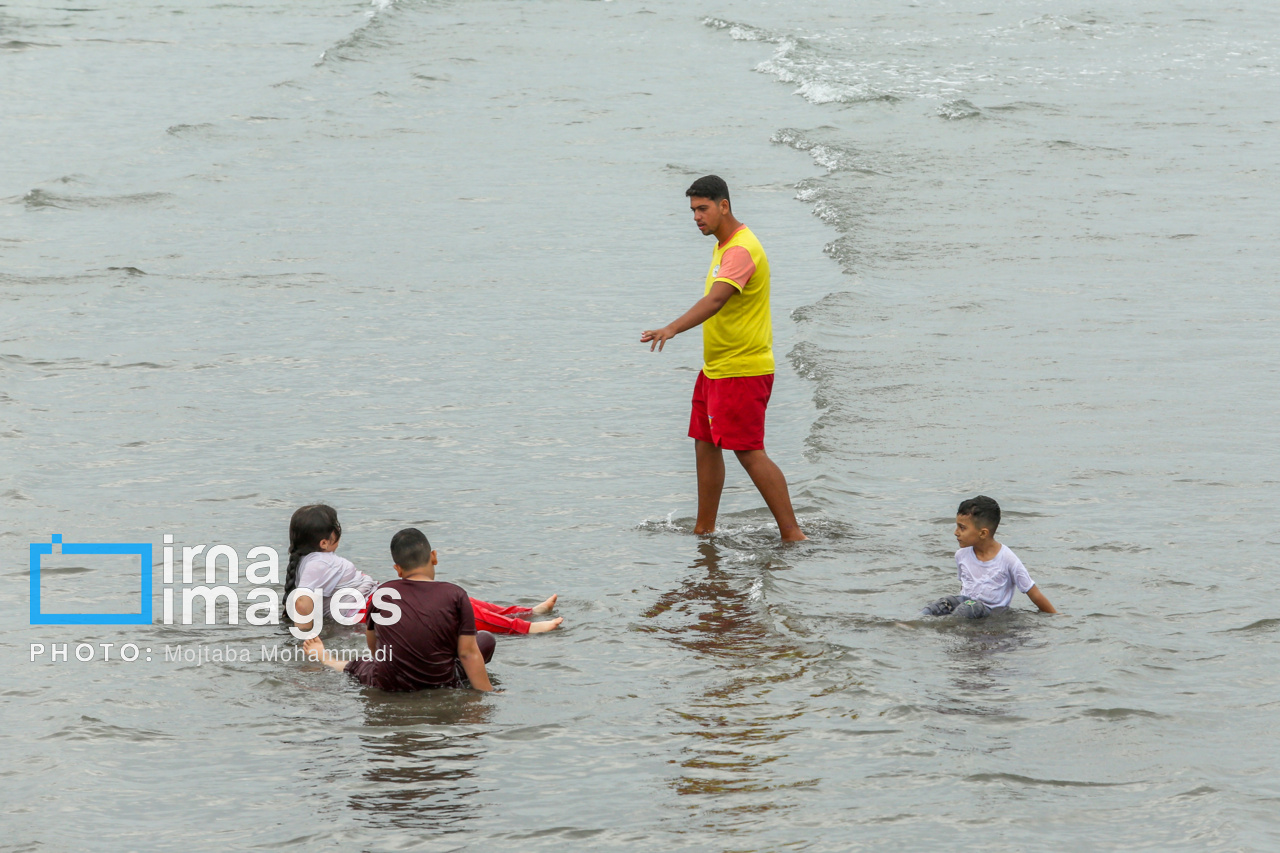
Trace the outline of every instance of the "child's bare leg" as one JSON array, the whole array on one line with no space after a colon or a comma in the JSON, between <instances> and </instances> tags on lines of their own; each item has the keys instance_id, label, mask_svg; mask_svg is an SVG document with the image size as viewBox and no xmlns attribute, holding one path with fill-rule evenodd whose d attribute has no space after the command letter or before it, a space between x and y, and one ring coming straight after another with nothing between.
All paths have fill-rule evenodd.
<instances>
[{"instance_id":1,"label":"child's bare leg","mask_svg":"<svg viewBox=\"0 0 1280 853\"><path fill-rule=\"evenodd\" d=\"M303 649L307 656L308 660L315 659L340 672L345 671L346 662L336 659L327 652L322 641L317 636L303 642Z\"/></svg>"},{"instance_id":2,"label":"child's bare leg","mask_svg":"<svg viewBox=\"0 0 1280 853\"><path fill-rule=\"evenodd\" d=\"M563 617L558 617L554 619L546 621L532 622L529 629L530 634L547 632L557 629L564 621Z\"/></svg>"},{"instance_id":3,"label":"child's bare leg","mask_svg":"<svg viewBox=\"0 0 1280 853\"><path fill-rule=\"evenodd\" d=\"M695 459L697 476L698 502L694 533L700 535L710 534L714 532L725 478L725 470L722 451L719 447L711 443L695 439Z\"/></svg>"},{"instance_id":4,"label":"child's bare leg","mask_svg":"<svg viewBox=\"0 0 1280 853\"><path fill-rule=\"evenodd\" d=\"M780 536L783 541L802 541L807 539L797 522L785 477L779 468L767 455L764 449L747 451L735 451L738 458L767 504L779 527Z\"/></svg>"},{"instance_id":5,"label":"child's bare leg","mask_svg":"<svg viewBox=\"0 0 1280 853\"><path fill-rule=\"evenodd\" d=\"M532 608L532 613L542 615L551 612L557 601L558 595L554 594L540 604Z\"/></svg>"}]
</instances>

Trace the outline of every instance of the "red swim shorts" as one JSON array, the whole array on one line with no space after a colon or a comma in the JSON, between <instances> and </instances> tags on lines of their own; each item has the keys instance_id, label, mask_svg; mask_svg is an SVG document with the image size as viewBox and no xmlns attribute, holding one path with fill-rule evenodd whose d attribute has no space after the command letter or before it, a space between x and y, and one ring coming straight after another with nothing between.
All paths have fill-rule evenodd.
<instances>
[{"instance_id":1,"label":"red swim shorts","mask_svg":"<svg viewBox=\"0 0 1280 853\"><path fill-rule=\"evenodd\" d=\"M773 374L745 377L729 377L712 380L700 371L693 391L689 436L696 440L708 442L724 449L742 451L763 449L766 408L770 398L774 378Z\"/></svg>"}]
</instances>

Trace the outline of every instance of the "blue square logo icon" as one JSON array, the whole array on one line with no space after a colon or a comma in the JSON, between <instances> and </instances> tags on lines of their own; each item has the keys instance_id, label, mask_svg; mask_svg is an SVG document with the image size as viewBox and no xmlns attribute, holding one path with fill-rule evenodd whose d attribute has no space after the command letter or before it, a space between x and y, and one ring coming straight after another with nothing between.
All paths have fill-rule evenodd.
<instances>
[{"instance_id":1,"label":"blue square logo icon","mask_svg":"<svg viewBox=\"0 0 1280 853\"><path fill-rule=\"evenodd\" d=\"M152 545L148 543L64 543L62 534L53 534L49 543L30 543L30 624L59 624L68 625L97 624L150 625L153 619L152 598ZM53 555L53 545L60 545L63 555L137 555L140 559L141 613L43 613L41 609L41 562L44 555Z\"/></svg>"}]
</instances>

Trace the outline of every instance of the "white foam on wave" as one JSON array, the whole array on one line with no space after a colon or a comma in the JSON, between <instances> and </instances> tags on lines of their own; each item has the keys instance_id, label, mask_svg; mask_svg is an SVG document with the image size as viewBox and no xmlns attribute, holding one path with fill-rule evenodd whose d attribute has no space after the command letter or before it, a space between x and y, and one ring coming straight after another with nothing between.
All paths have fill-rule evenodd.
<instances>
[{"instance_id":1,"label":"white foam on wave","mask_svg":"<svg viewBox=\"0 0 1280 853\"><path fill-rule=\"evenodd\" d=\"M1162 44L1146 26L1111 22L1089 14L1070 16L1048 14L991 27L941 35L926 29L839 29L813 34L771 31L738 22L709 18L703 24L726 31L735 39L776 44L774 55L754 68L796 88L794 92L815 105L864 103L870 101L933 100L950 103L972 98L979 93L1061 79L1068 74L1112 78L1119 82L1139 76L1187 80L1216 65L1241 76L1278 75L1280 68L1270 61L1275 46L1265 41L1202 35L1198 32L1173 31L1163 41L1181 37L1183 44ZM944 106L938 114L947 119L981 117L973 113ZM897 50L893 60L872 58Z\"/></svg>"},{"instance_id":2,"label":"white foam on wave","mask_svg":"<svg viewBox=\"0 0 1280 853\"><path fill-rule=\"evenodd\" d=\"M806 40L788 37L772 39L778 46L773 57L757 65L755 71L773 76L782 83L797 84L795 93L816 105L839 103L849 104L885 100L895 100L918 93L902 86L901 70L838 59L815 49Z\"/></svg>"},{"instance_id":3,"label":"white foam on wave","mask_svg":"<svg viewBox=\"0 0 1280 853\"><path fill-rule=\"evenodd\" d=\"M786 145L797 150L809 153L815 163L829 171L859 171L870 174L878 172L860 153L849 147L823 142L813 139L803 132L792 128L782 128L773 134L771 141L776 144Z\"/></svg>"},{"instance_id":4,"label":"white foam on wave","mask_svg":"<svg viewBox=\"0 0 1280 853\"><path fill-rule=\"evenodd\" d=\"M371 8L366 11L364 16L366 20L349 35L321 53L316 65L321 66L332 60L346 60L357 57L362 48L377 46L376 34L387 21L382 15L395 6L397 0L370 0Z\"/></svg>"},{"instance_id":5,"label":"white foam on wave","mask_svg":"<svg viewBox=\"0 0 1280 853\"><path fill-rule=\"evenodd\" d=\"M843 103L860 100L867 100L854 88L820 80L806 80L795 90L797 94L814 104Z\"/></svg>"},{"instance_id":6,"label":"white foam on wave","mask_svg":"<svg viewBox=\"0 0 1280 853\"><path fill-rule=\"evenodd\" d=\"M639 524L636 529L651 532L665 532L688 533L692 532L692 525L682 524L676 520L676 510L672 510L663 520L646 519Z\"/></svg>"},{"instance_id":7,"label":"white foam on wave","mask_svg":"<svg viewBox=\"0 0 1280 853\"><path fill-rule=\"evenodd\" d=\"M704 26L725 31L735 40L771 43L777 45L774 56L756 66L756 71L774 76L781 82L798 84L795 92L814 104L847 103L892 99L897 97L894 93L873 85L867 80L843 79L842 64L812 46L810 39L788 34L775 33L765 29L719 18L710 17L702 19Z\"/></svg>"},{"instance_id":8,"label":"white foam on wave","mask_svg":"<svg viewBox=\"0 0 1280 853\"><path fill-rule=\"evenodd\" d=\"M767 31L754 27L712 17L703 18L703 25L715 29L726 30L734 40L743 41L763 41L767 42L775 40Z\"/></svg>"}]
</instances>

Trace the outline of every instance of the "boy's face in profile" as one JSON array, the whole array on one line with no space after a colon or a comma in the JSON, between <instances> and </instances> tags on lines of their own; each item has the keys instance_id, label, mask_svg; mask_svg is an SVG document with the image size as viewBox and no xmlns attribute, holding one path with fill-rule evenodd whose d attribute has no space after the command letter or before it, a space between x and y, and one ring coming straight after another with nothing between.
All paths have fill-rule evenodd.
<instances>
[{"instance_id":1,"label":"boy's face in profile","mask_svg":"<svg viewBox=\"0 0 1280 853\"><path fill-rule=\"evenodd\" d=\"M704 236L714 234L719 225L720 221L729 210L727 200L715 202L708 198L696 197L690 197L690 208L694 215L696 225Z\"/></svg>"},{"instance_id":2,"label":"boy's face in profile","mask_svg":"<svg viewBox=\"0 0 1280 853\"><path fill-rule=\"evenodd\" d=\"M980 528L971 516L957 514L956 519L956 527L954 534L958 545L962 548L975 546L986 538L990 538L991 534L987 528Z\"/></svg>"}]
</instances>

